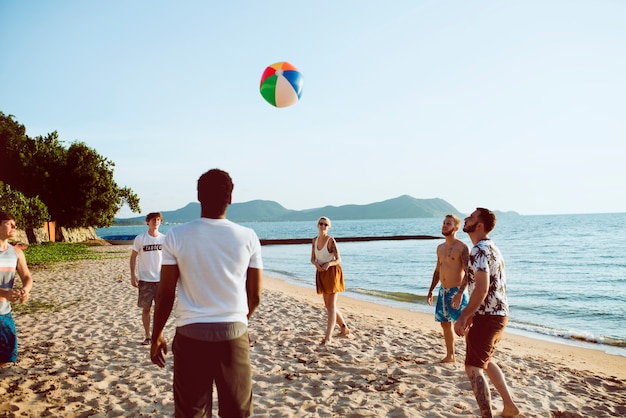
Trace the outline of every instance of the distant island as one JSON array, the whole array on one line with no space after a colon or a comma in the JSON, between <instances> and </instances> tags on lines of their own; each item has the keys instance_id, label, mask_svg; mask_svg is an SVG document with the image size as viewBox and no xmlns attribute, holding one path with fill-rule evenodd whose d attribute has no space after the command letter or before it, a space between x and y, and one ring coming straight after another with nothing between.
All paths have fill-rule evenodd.
<instances>
[{"instance_id":1,"label":"distant island","mask_svg":"<svg viewBox=\"0 0 626 418\"><path fill-rule=\"evenodd\" d=\"M227 218L235 222L265 222L288 221L314 221L323 216L327 216L333 220L393 219L443 217L447 214L453 214L463 218L467 215L460 212L453 206L444 200L439 198L427 199L417 199L407 195L375 203L360 205L327 206L318 208L302 210L293 210L287 209L275 201L257 200L241 203L235 203L230 205L227 212ZM200 204L196 202L191 202L184 207L173 211L162 211L164 222L171 223L182 223L190 221L200 216ZM114 225L139 225L145 223L145 215L131 218L115 218ZM498 214L518 215L515 211Z\"/></svg>"}]
</instances>

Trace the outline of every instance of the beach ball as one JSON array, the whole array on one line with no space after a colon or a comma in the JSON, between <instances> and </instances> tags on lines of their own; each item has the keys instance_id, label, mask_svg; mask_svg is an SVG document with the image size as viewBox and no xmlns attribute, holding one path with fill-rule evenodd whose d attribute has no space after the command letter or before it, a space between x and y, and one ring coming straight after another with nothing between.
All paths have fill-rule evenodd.
<instances>
[{"instance_id":1,"label":"beach ball","mask_svg":"<svg viewBox=\"0 0 626 418\"><path fill-rule=\"evenodd\" d=\"M278 62L267 67L263 73L260 82L260 93L267 102L274 106L279 108L291 106L297 102L301 97L303 82L303 77L300 71L294 66L287 62Z\"/></svg>"}]
</instances>

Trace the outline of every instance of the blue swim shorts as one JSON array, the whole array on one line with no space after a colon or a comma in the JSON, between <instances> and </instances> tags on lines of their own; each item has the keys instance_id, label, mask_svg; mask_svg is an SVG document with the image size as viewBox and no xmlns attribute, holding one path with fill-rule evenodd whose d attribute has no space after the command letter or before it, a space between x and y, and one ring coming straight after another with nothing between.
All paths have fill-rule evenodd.
<instances>
[{"instance_id":1,"label":"blue swim shorts","mask_svg":"<svg viewBox=\"0 0 626 418\"><path fill-rule=\"evenodd\" d=\"M0 363L15 362L17 361L18 349L16 328L11 311L6 314L0 315Z\"/></svg>"},{"instance_id":2,"label":"blue swim shorts","mask_svg":"<svg viewBox=\"0 0 626 418\"><path fill-rule=\"evenodd\" d=\"M435 317L436 322L452 322L458 319L463 309L468 304L468 297L466 293L463 294L461 303L458 309L454 309L452 306L452 298L457 294L459 287L447 289L440 287L436 304Z\"/></svg>"}]
</instances>

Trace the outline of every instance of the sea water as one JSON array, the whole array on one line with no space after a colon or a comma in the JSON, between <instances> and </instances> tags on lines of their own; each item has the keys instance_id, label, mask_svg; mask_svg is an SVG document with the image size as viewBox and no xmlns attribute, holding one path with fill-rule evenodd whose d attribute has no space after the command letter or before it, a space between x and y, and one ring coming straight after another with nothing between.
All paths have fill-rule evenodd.
<instances>
[{"instance_id":1,"label":"sea water","mask_svg":"<svg viewBox=\"0 0 626 418\"><path fill-rule=\"evenodd\" d=\"M508 331L537 338L597 349L613 354L626 356L626 246L626 213L608 214L522 216L501 216L491 236L505 258L510 315ZM378 303L421 312L434 313L434 309L425 302L436 261L436 246L443 242L441 238L423 240L340 242L339 246L346 283L346 295ZM314 267L310 264L311 244L267 245L263 247L264 271L266 275L310 288L315 292ZM432 218L411 219L351 220L333 220L330 234L336 237L387 236L400 235L440 235L442 219ZM313 238L317 233L316 220L304 222L259 222L242 224L254 229L260 239ZM147 226L124 226L97 230L98 235L135 234L145 231ZM472 247L468 236L461 231L456 236ZM161 231L166 232L172 225L162 225Z\"/></svg>"}]
</instances>

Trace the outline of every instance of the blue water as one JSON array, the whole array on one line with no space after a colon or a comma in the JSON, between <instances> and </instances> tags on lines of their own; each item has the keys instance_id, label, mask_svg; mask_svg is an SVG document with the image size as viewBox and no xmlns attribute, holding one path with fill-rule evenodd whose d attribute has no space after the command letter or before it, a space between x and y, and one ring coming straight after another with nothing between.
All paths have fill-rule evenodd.
<instances>
[{"instance_id":1,"label":"blue water","mask_svg":"<svg viewBox=\"0 0 626 418\"><path fill-rule=\"evenodd\" d=\"M609 353L626 356L626 235L626 214L587 214L580 215L502 216L491 235L503 254L506 263L510 314L509 331L538 338L603 350ZM351 242L339 243L348 296L415 311L433 313L434 309L425 302L435 264L435 248L443 239L424 240ZM270 245L262 247L266 275L314 289L314 269L310 262L311 245ZM442 219L420 218L413 219L334 221L330 234L336 237L406 235L440 235ZM316 236L316 221L306 222L261 222L243 224L254 229L261 239L306 238ZM136 234L145 231L145 226L115 227L97 230L98 235ZM466 233L460 232L457 236L471 246ZM166 232L171 225L162 225L161 231Z\"/></svg>"}]
</instances>

